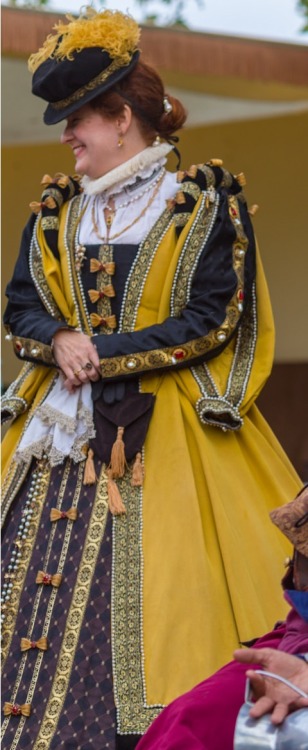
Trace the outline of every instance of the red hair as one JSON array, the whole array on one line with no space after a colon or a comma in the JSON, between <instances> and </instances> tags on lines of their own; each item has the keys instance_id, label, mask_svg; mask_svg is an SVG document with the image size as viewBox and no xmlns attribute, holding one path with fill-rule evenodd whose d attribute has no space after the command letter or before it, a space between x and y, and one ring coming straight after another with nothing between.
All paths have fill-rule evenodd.
<instances>
[{"instance_id":1,"label":"red hair","mask_svg":"<svg viewBox=\"0 0 308 750\"><path fill-rule=\"evenodd\" d=\"M158 134L166 140L182 127L187 117L186 111L179 100L165 92L163 82L154 68L138 60L134 69L113 88L90 101L89 105L94 109L100 109L105 117L115 118L122 112L125 102L129 105L138 121L141 132L150 142ZM172 107L171 112L166 112L164 108L164 100L165 96Z\"/></svg>"}]
</instances>

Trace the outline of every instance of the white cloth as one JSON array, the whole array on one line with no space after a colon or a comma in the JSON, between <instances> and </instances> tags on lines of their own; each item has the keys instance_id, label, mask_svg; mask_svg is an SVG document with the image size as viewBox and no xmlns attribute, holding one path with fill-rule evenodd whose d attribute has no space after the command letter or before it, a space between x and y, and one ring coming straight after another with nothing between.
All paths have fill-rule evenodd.
<instances>
[{"instance_id":1,"label":"white cloth","mask_svg":"<svg viewBox=\"0 0 308 750\"><path fill-rule=\"evenodd\" d=\"M64 385L64 376L60 372L53 388L42 404L36 411L18 446L15 457L16 461L27 461L33 457L40 458L45 454L49 459L51 466L59 464L68 456L77 463L85 459L83 448L90 438L95 436L93 420L93 408L90 383L84 384L77 388L74 393L68 393Z\"/></svg>"}]
</instances>

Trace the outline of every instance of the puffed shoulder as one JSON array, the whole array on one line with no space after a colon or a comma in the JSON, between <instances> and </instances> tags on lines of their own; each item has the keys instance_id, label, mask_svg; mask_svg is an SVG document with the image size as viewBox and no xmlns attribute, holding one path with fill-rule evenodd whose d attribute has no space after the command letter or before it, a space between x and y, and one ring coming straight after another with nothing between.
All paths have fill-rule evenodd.
<instances>
[{"instance_id":1,"label":"puffed shoulder","mask_svg":"<svg viewBox=\"0 0 308 750\"><path fill-rule=\"evenodd\" d=\"M216 192L224 189L230 194L243 198L242 187L247 183L243 173L234 175L223 167L223 160L214 158L203 164L192 165L188 170L177 172L177 179L179 189L174 200L168 203L173 204L174 214L174 220L179 232L187 222L201 194L204 193L205 197L205 208L215 201Z\"/></svg>"},{"instance_id":2,"label":"puffed shoulder","mask_svg":"<svg viewBox=\"0 0 308 750\"><path fill-rule=\"evenodd\" d=\"M41 227L44 232L49 246L52 250L55 256L58 257L58 247L59 211L64 203L82 192L79 175L68 176L62 173L57 173L52 177L46 173L40 182L44 189L39 202L34 201L30 203L30 207L34 214L39 214L41 211Z\"/></svg>"}]
</instances>

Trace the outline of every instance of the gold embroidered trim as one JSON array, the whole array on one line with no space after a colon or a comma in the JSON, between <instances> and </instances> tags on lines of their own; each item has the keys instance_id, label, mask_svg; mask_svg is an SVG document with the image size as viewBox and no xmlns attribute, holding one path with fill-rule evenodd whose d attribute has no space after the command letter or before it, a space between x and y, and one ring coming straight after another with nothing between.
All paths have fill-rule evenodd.
<instances>
[{"instance_id":1,"label":"gold embroidered trim","mask_svg":"<svg viewBox=\"0 0 308 750\"><path fill-rule=\"evenodd\" d=\"M41 220L41 225L44 232L50 230L58 230L59 228L59 221L58 217L54 216L46 216L48 217L43 217Z\"/></svg>"},{"instance_id":2,"label":"gold embroidered trim","mask_svg":"<svg viewBox=\"0 0 308 750\"><path fill-rule=\"evenodd\" d=\"M67 618L66 625L50 695L42 722L34 745L32 750L48 750L51 741L56 729L66 695L67 683L67 677L71 670L79 640L79 635L82 624L91 586L93 573L99 552L105 528L108 510L107 477L102 470L98 483L96 494L90 519L81 562L78 571L71 604Z\"/></svg>"},{"instance_id":3,"label":"gold embroidered trim","mask_svg":"<svg viewBox=\"0 0 308 750\"><path fill-rule=\"evenodd\" d=\"M182 191L193 197L195 201L197 201L199 197L201 192L200 188L197 183L189 182L183 182L182 187Z\"/></svg>"},{"instance_id":4,"label":"gold embroidered trim","mask_svg":"<svg viewBox=\"0 0 308 750\"><path fill-rule=\"evenodd\" d=\"M146 706L142 627L140 613L142 606L142 568L143 564L141 548L142 520L142 494L141 487L131 487L129 471L124 478L118 481L120 492L127 511L126 515L114 517L113 550L112 613L112 627L114 690L117 709L117 731L121 734L144 734L150 724L160 712L163 706Z\"/></svg>"},{"instance_id":5,"label":"gold embroidered trim","mask_svg":"<svg viewBox=\"0 0 308 750\"><path fill-rule=\"evenodd\" d=\"M28 356L34 359L37 359L44 362L45 364L56 365L55 360L53 354L52 349L50 345L44 344L35 340L22 337L18 336L13 336L12 339L14 351L22 357Z\"/></svg>"},{"instance_id":6,"label":"gold embroidered trim","mask_svg":"<svg viewBox=\"0 0 308 750\"><path fill-rule=\"evenodd\" d=\"M5 612L5 620L2 627L3 645L3 663L5 660L8 652L15 627L15 621L18 610L20 598L22 592L30 558L33 550L40 521L42 511L48 487L50 473L50 469L45 461L39 461L37 468L37 473L42 472L36 487L37 492L33 506L33 513L31 516L27 539L23 540L21 549L22 556L13 578L13 586L12 593Z\"/></svg>"},{"instance_id":7,"label":"gold embroidered trim","mask_svg":"<svg viewBox=\"0 0 308 750\"><path fill-rule=\"evenodd\" d=\"M76 257L78 257L78 253L77 232L80 221L86 208L86 203L81 209L82 203L82 196L78 195L71 200L69 206L66 220L65 235L64 239L67 252L67 261L69 266L70 284L72 298L77 315L79 328L88 335L93 335L93 330L87 308L81 277L81 269L82 263L76 262Z\"/></svg>"},{"instance_id":8,"label":"gold embroidered trim","mask_svg":"<svg viewBox=\"0 0 308 750\"><path fill-rule=\"evenodd\" d=\"M225 429L239 429L243 423L240 413L240 408L244 398L252 369L257 338L257 318L255 285L253 285L252 294L252 299L244 314L238 330L235 350L225 392L221 396L206 363L193 367L192 372L199 385L202 395L196 404L196 409L202 422ZM245 234L241 220L237 198L229 196L229 213L236 232L236 239L233 245L233 265L238 278L238 287L244 289L244 274L245 256L248 245L248 240Z\"/></svg>"},{"instance_id":9,"label":"gold embroidered trim","mask_svg":"<svg viewBox=\"0 0 308 750\"><path fill-rule=\"evenodd\" d=\"M123 66L123 61L121 60L114 59L110 65L103 71L90 81L84 86L80 88L65 99L59 100L55 102L50 103L50 106L55 110L60 110L81 99L89 92L95 90L99 86L105 82L114 72Z\"/></svg>"},{"instance_id":10,"label":"gold embroidered trim","mask_svg":"<svg viewBox=\"0 0 308 750\"><path fill-rule=\"evenodd\" d=\"M100 317L111 321L112 311L111 303L109 298L104 296L98 301L97 310ZM107 264L113 263L113 245L104 244L99 247L99 254L98 258L101 263L110 267ZM97 290L101 290L106 286L111 283L111 275L107 274L106 270L101 270L96 275L96 286ZM108 335L113 333L114 329L109 325L101 325L99 329L99 333L107 334Z\"/></svg>"},{"instance_id":11,"label":"gold embroidered trim","mask_svg":"<svg viewBox=\"0 0 308 750\"><path fill-rule=\"evenodd\" d=\"M140 246L138 253L131 270L125 292L123 296L122 307L119 324L119 332L130 332L134 330L139 305L145 283L158 247L162 238L167 231L173 219L173 213L168 207L165 210ZM132 366L128 365L128 372Z\"/></svg>"},{"instance_id":12,"label":"gold embroidered trim","mask_svg":"<svg viewBox=\"0 0 308 750\"><path fill-rule=\"evenodd\" d=\"M57 568L59 574L63 571L69 548L70 539L73 529L73 522L67 523L62 545L60 556ZM37 653L37 655L30 684L27 695L27 700L32 703L44 656L44 652ZM54 604L58 593L56 589L51 589L49 598L42 632L45 637L47 637L52 617ZM35 625L35 621L38 615L42 615L40 604L43 593L43 589L39 587L35 597L31 618L28 631L28 637L31 638ZM59 509L62 505L63 499L67 491L67 483L70 473L72 464L70 460L67 460L60 487L57 503ZM74 496L72 503L73 507L77 506L82 486L84 466L79 466ZM43 568L46 569L53 551L53 545L56 532L56 528L52 526L48 542L46 554L43 563ZM23 678L23 672L26 665L27 654L24 654L21 660L16 681L14 688L14 696L16 696L21 682ZM21 719L12 744L10 750L18 750L18 745L24 722Z\"/></svg>"},{"instance_id":13,"label":"gold embroidered trim","mask_svg":"<svg viewBox=\"0 0 308 750\"><path fill-rule=\"evenodd\" d=\"M43 267L42 256L42 252L38 242L36 229L37 227L37 223L34 229L30 247L29 262L31 275L38 293L44 305L48 311L56 320L61 320L62 318L60 311L54 300L46 279ZM37 221L41 221L39 216Z\"/></svg>"}]
</instances>

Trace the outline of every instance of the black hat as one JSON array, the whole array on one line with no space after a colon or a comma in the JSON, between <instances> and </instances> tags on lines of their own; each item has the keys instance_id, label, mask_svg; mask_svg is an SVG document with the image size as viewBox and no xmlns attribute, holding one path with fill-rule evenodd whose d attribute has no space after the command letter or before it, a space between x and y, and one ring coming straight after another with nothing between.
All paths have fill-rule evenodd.
<instances>
[{"instance_id":1,"label":"black hat","mask_svg":"<svg viewBox=\"0 0 308 750\"><path fill-rule=\"evenodd\" d=\"M92 8L86 8L86 14L76 19L70 16L68 25L60 22L54 27L57 33L48 36L42 48L29 58L29 70L33 72L32 87L33 93L49 103L44 115L44 122L49 125L59 122L100 94L108 90L129 73L137 63L140 53L137 46L140 34L140 30L136 22L129 16L117 11L105 11L97 14Z\"/></svg>"}]
</instances>

